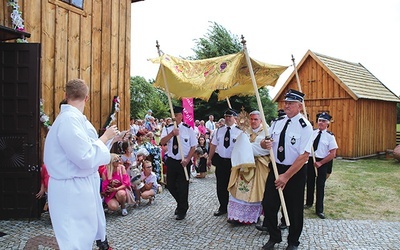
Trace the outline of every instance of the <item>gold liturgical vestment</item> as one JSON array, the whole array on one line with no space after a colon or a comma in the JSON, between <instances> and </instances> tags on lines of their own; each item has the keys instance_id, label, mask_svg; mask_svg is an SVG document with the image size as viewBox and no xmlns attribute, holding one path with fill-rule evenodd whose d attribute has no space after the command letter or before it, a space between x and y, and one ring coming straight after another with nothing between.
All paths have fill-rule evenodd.
<instances>
[{"instance_id":1,"label":"gold liturgical vestment","mask_svg":"<svg viewBox=\"0 0 400 250\"><path fill-rule=\"evenodd\" d=\"M232 160L232 166L229 184L228 185L228 190L232 196L239 200L247 202L261 202L263 198L266 180L270 170L268 167L270 161L269 156L254 156L254 162L246 162L245 159L243 163L236 165ZM250 135L250 140L242 140L243 146L246 148L253 148L251 143L257 142L259 144L253 146L261 148L259 143L263 137L264 134L262 133L263 129L262 128L256 133L252 132ZM239 154L235 154L235 156L232 153L232 157L244 157L246 152L242 152ZM260 139L256 141L257 137ZM253 149L251 153L253 155Z\"/></svg>"}]
</instances>

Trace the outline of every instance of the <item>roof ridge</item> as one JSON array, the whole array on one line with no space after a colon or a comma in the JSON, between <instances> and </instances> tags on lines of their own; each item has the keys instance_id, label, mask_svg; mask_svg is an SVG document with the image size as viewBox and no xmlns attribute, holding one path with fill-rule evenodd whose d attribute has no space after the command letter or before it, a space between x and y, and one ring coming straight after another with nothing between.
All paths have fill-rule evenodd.
<instances>
[{"instance_id":1,"label":"roof ridge","mask_svg":"<svg viewBox=\"0 0 400 250\"><path fill-rule=\"evenodd\" d=\"M358 66L363 66L359 63L352 62L337 58L330 56L325 55L320 53L314 52L313 53L319 57L322 57L333 60L346 63Z\"/></svg>"}]
</instances>

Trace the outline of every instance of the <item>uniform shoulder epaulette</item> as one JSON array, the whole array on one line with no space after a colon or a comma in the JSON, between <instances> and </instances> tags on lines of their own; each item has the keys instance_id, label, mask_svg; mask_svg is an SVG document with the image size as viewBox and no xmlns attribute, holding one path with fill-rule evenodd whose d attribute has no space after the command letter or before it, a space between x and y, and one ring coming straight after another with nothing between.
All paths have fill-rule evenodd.
<instances>
[{"instance_id":1,"label":"uniform shoulder epaulette","mask_svg":"<svg viewBox=\"0 0 400 250\"><path fill-rule=\"evenodd\" d=\"M191 128L188 124L184 123L182 123L182 125L188 128Z\"/></svg>"},{"instance_id":2,"label":"uniform shoulder epaulette","mask_svg":"<svg viewBox=\"0 0 400 250\"><path fill-rule=\"evenodd\" d=\"M172 123L168 125L165 127L170 127L175 125Z\"/></svg>"},{"instance_id":3,"label":"uniform shoulder epaulette","mask_svg":"<svg viewBox=\"0 0 400 250\"><path fill-rule=\"evenodd\" d=\"M285 117L286 116L281 116L276 118L277 121L280 120L284 119Z\"/></svg>"},{"instance_id":4,"label":"uniform shoulder epaulette","mask_svg":"<svg viewBox=\"0 0 400 250\"><path fill-rule=\"evenodd\" d=\"M283 119L287 116L284 115L283 116L277 117L274 119L273 118L273 122L275 122Z\"/></svg>"},{"instance_id":5,"label":"uniform shoulder epaulette","mask_svg":"<svg viewBox=\"0 0 400 250\"><path fill-rule=\"evenodd\" d=\"M307 126L307 124L302 117L301 119L300 117L299 122L300 124L303 128Z\"/></svg>"},{"instance_id":6,"label":"uniform shoulder epaulette","mask_svg":"<svg viewBox=\"0 0 400 250\"><path fill-rule=\"evenodd\" d=\"M332 135L333 137L334 135L334 133L330 131L326 131L327 133Z\"/></svg>"},{"instance_id":7,"label":"uniform shoulder epaulette","mask_svg":"<svg viewBox=\"0 0 400 250\"><path fill-rule=\"evenodd\" d=\"M238 130L243 130L241 128L236 125L235 124L235 128L240 129Z\"/></svg>"}]
</instances>

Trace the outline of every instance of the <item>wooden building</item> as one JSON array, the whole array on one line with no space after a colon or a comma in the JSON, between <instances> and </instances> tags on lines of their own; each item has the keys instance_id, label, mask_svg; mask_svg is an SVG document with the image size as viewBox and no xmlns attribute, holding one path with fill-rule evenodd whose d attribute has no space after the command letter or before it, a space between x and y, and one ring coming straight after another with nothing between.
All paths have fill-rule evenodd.
<instances>
[{"instance_id":1,"label":"wooden building","mask_svg":"<svg viewBox=\"0 0 400 250\"><path fill-rule=\"evenodd\" d=\"M306 111L310 121L316 123L316 115L321 112L328 112L333 118L329 128L335 135L339 148L337 152L337 156L354 159L375 155L386 150L396 148L396 123L397 113L396 106L400 99L360 63L354 63L308 51L297 66L302 91L305 95L305 103ZM282 108L284 104L284 95L290 89L300 90L299 89L294 71L284 84L273 100L278 102L278 107Z\"/></svg>"},{"instance_id":2,"label":"wooden building","mask_svg":"<svg viewBox=\"0 0 400 250\"><path fill-rule=\"evenodd\" d=\"M90 0L71 1L67 0L18 0L17 3L22 14L25 30L21 31L15 30L10 16L13 10L9 0L0 0L0 72L0 103L1 107L0 118L0 176L1 180L0 211L0 218L36 216L40 212L33 202L35 199L33 193L39 190L39 171L42 160L43 145L47 130L40 121L40 99L44 100L43 111L53 122L59 111L59 105L64 97L64 86L67 81L74 78L84 79L90 88L90 99L83 112L98 130L104 126L112 111L114 96L120 96L120 110L116 115L116 122L120 130L129 129L130 103L130 76L131 4L139 0L114 0L110 1ZM25 38L28 43L16 43L15 38ZM14 187L11 193L6 186ZM23 205L19 200L24 200Z\"/></svg>"}]
</instances>

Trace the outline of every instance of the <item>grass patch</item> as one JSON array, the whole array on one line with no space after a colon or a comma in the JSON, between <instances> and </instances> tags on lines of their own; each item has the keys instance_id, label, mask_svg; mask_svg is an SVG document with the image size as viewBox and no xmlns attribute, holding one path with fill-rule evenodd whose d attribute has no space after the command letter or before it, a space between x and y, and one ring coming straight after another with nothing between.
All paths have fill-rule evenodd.
<instances>
[{"instance_id":1,"label":"grass patch","mask_svg":"<svg viewBox=\"0 0 400 250\"><path fill-rule=\"evenodd\" d=\"M354 161L339 159L334 160L333 172L327 181L325 189L324 212L327 218L336 219L361 219L393 221L400 221L400 162L393 159L385 159L375 158L373 159L365 159ZM305 218L316 218L315 211L315 206L310 209L305 210Z\"/></svg>"}]
</instances>

